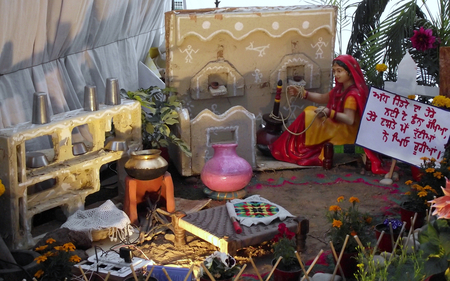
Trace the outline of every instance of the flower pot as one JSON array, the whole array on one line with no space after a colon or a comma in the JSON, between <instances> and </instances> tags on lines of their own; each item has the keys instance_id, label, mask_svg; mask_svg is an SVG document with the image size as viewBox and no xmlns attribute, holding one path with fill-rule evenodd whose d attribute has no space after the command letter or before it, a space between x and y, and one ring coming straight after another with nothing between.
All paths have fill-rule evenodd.
<instances>
[{"instance_id":1,"label":"flower pot","mask_svg":"<svg viewBox=\"0 0 450 281\"><path fill-rule=\"evenodd\" d=\"M129 160L125 163L124 168L128 175L139 180L152 180L157 178L163 175L166 171L168 167L168 162L160 155L162 150L156 149L149 149L147 150L140 150L131 152Z\"/></svg>"},{"instance_id":2,"label":"flower pot","mask_svg":"<svg viewBox=\"0 0 450 281\"><path fill-rule=\"evenodd\" d=\"M209 189L220 192L231 192L239 190L245 187L250 182L253 172L251 165L243 158L237 155L236 151L237 143L225 143L223 144L213 144L212 146L214 150L214 156L206 162L201 172L201 180Z\"/></svg>"},{"instance_id":3,"label":"flower pot","mask_svg":"<svg viewBox=\"0 0 450 281\"><path fill-rule=\"evenodd\" d=\"M298 265L298 267L290 269L291 270L285 270L279 269L280 265L278 265L278 267L274 269L273 276L273 280L276 281L296 281L300 280L300 278L302 271L300 267L300 265ZM275 258L273 261L272 259L272 266L274 266L276 262Z\"/></svg>"},{"instance_id":4,"label":"flower pot","mask_svg":"<svg viewBox=\"0 0 450 281\"><path fill-rule=\"evenodd\" d=\"M375 227L375 231L377 242L383 230L385 232L378 246L378 248L381 252L385 251L388 252L392 252L393 246L390 231L389 225L386 225L382 223L381 224L377 224ZM394 244L399 235L400 231L398 228L393 230L394 242Z\"/></svg>"},{"instance_id":5,"label":"flower pot","mask_svg":"<svg viewBox=\"0 0 450 281\"><path fill-rule=\"evenodd\" d=\"M401 221L406 222L405 229L405 230L409 230L411 226L411 218L413 218L415 214L416 213L417 213L416 221L415 221L414 225L414 229L421 228L424 224L426 213L425 211L415 212L412 208L411 203L407 201L402 203L401 202L400 209Z\"/></svg>"},{"instance_id":6,"label":"flower pot","mask_svg":"<svg viewBox=\"0 0 450 281\"><path fill-rule=\"evenodd\" d=\"M344 252L341 259L340 263L342 270L343 273L346 278L354 278L354 274L356 273L358 268L357 265L358 261L357 260L358 254L357 252L347 253L349 252ZM336 274L341 275L340 270L338 270ZM338 261L334 258L335 264ZM339 258L339 254L338 252L338 256ZM333 254L333 259L334 257L334 255Z\"/></svg>"},{"instance_id":7,"label":"flower pot","mask_svg":"<svg viewBox=\"0 0 450 281\"><path fill-rule=\"evenodd\" d=\"M30 275L32 276L36 273L39 268L39 264L38 264L33 260L37 257L41 255L35 251L25 250L12 250L11 253L18 265L23 268L17 267L6 269L0 269L0 279L11 281L16 281L29 280L31 279L27 279Z\"/></svg>"}]
</instances>

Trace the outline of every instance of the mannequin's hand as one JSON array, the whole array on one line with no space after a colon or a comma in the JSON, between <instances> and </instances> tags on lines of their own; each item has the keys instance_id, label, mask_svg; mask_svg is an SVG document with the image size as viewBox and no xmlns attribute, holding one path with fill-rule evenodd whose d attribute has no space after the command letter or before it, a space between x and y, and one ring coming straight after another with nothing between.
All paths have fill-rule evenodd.
<instances>
[{"instance_id":1,"label":"mannequin's hand","mask_svg":"<svg viewBox=\"0 0 450 281\"><path fill-rule=\"evenodd\" d=\"M328 108L323 106L319 106L314 112L319 116L317 117L322 117L329 116L329 110Z\"/></svg>"}]
</instances>

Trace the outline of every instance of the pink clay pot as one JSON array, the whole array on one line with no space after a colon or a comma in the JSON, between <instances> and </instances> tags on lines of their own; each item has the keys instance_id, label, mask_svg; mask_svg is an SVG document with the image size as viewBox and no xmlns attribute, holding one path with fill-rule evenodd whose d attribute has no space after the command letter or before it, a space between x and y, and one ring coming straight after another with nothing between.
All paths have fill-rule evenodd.
<instances>
[{"instance_id":1,"label":"pink clay pot","mask_svg":"<svg viewBox=\"0 0 450 281\"><path fill-rule=\"evenodd\" d=\"M253 174L251 165L243 158L237 155L236 151L237 143L225 143L223 144L213 144L212 146L214 150L214 156L206 162L201 172L201 181L210 189L219 192L231 192L239 190L245 187L250 181Z\"/></svg>"}]
</instances>

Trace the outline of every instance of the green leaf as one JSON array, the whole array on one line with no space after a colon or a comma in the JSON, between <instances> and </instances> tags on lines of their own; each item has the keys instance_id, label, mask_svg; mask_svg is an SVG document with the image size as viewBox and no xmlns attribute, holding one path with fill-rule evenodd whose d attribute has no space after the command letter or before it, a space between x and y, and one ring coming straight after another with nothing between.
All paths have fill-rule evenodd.
<instances>
[{"instance_id":1,"label":"green leaf","mask_svg":"<svg viewBox=\"0 0 450 281\"><path fill-rule=\"evenodd\" d=\"M154 134L155 130L155 128L152 123L147 123L145 127L146 132L150 134Z\"/></svg>"},{"instance_id":2,"label":"green leaf","mask_svg":"<svg viewBox=\"0 0 450 281\"><path fill-rule=\"evenodd\" d=\"M170 128L166 125L164 124L163 123L159 129L159 131L162 135L166 136L169 136L170 134Z\"/></svg>"}]
</instances>

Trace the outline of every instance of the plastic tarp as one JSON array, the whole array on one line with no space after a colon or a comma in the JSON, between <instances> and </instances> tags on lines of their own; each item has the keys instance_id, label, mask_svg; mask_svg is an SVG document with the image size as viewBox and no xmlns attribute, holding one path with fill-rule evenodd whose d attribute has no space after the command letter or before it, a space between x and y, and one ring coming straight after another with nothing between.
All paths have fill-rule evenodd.
<instances>
[{"instance_id":1,"label":"plastic tarp","mask_svg":"<svg viewBox=\"0 0 450 281\"><path fill-rule=\"evenodd\" d=\"M85 85L96 85L99 103L104 103L106 78L118 77L120 89L133 90L138 89L138 66L140 61L145 61L150 48L164 43L164 13L170 10L171 0L54 0L0 0L0 49L0 128L13 127L19 123L31 121L34 92L48 93L51 115L69 111L83 107L84 89Z\"/></svg>"}]
</instances>

